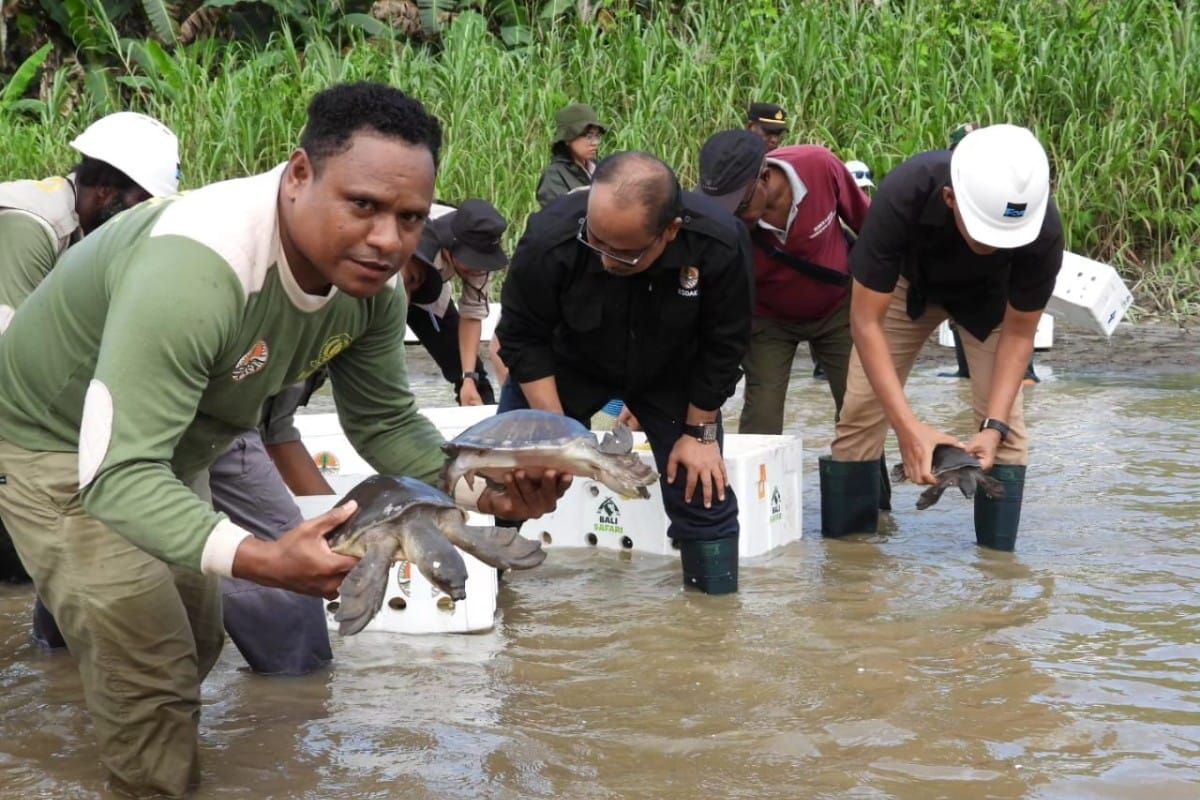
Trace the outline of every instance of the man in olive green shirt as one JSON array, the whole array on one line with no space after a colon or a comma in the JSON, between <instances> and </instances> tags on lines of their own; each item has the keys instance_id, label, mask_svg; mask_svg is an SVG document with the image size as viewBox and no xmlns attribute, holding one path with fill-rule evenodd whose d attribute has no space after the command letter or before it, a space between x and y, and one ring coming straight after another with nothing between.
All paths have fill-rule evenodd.
<instances>
[{"instance_id":1,"label":"man in olive green shirt","mask_svg":"<svg viewBox=\"0 0 1200 800\"><path fill-rule=\"evenodd\" d=\"M403 345L405 299L392 289L397 271L416 246L432 201L441 127L417 101L379 83L335 86L315 96L300 146L286 163L265 174L226 182L133 208L70 250L18 313L0 343L0 515L79 666L103 761L118 786L180 797L198 780L199 688L223 643L217 577L229 576L331 598L357 560L332 553L324 535L356 512L353 501L304 523L275 541L260 540L215 511L197 493L210 464L237 433L256 427L265 399L327 366L343 429L355 447L377 471L433 481L442 463L440 434L418 411L407 385ZM551 510L569 481L548 471L536 480L518 473L507 476L504 494L486 488L473 503L481 512L529 518Z\"/></svg>"},{"instance_id":2,"label":"man in olive green shirt","mask_svg":"<svg viewBox=\"0 0 1200 800\"><path fill-rule=\"evenodd\" d=\"M5 330L16 309L47 275L66 248L121 211L151 197L165 197L177 192L179 171L178 139L165 125L146 115L130 112L120 112L98 119L69 144L83 156L81 163L68 176L0 183L0 334Z\"/></svg>"}]
</instances>

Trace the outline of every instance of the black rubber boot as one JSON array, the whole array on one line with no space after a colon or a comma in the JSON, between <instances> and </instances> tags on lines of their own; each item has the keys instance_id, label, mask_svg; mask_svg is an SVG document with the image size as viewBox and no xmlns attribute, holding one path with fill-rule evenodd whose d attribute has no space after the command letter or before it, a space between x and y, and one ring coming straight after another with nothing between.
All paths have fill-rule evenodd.
<instances>
[{"instance_id":1,"label":"black rubber boot","mask_svg":"<svg viewBox=\"0 0 1200 800\"><path fill-rule=\"evenodd\" d=\"M877 531L881 498L880 461L846 462L834 461L830 456L821 456L819 460L819 472L821 499L821 530L824 537L839 538L852 533L873 533Z\"/></svg>"},{"instance_id":2,"label":"black rubber boot","mask_svg":"<svg viewBox=\"0 0 1200 800\"><path fill-rule=\"evenodd\" d=\"M880 497L878 507L880 511L892 511L891 500L891 482L886 460L886 454L880 456Z\"/></svg>"},{"instance_id":3,"label":"black rubber boot","mask_svg":"<svg viewBox=\"0 0 1200 800\"><path fill-rule=\"evenodd\" d=\"M1037 375L1035 369L1033 356L1031 356L1023 381L1029 384L1033 384L1040 383L1040 379Z\"/></svg>"},{"instance_id":4,"label":"black rubber boot","mask_svg":"<svg viewBox=\"0 0 1200 800\"><path fill-rule=\"evenodd\" d=\"M969 378L970 374L969 366L966 358L960 335L956 327L952 326L952 330L957 367L957 371L953 373L939 373L939 376L944 377Z\"/></svg>"},{"instance_id":5,"label":"black rubber boot","mask_svg":"<svg viewBox=\"0 0 1200 800\"><path fill-rule=\"evenodd\" d=\"M977 545L1000 551L1010 552L1014 550L1019 524L1026 470L1026 466L1006 465L994 465L989 475L1004 486L1005 496L999 500L990 498L981 490L976 491L974 515Z\"/></svg>"},{"instance_id":6,"label":"black rubber boot","mask_svg":"<svg viewBox=\"0 0 1200 800\"><path fill-rule=\"evenodd\" d=\"M43 603L40 597L36 597L32 618L32 635L36 642L45 649L58 649L66 647L66 643L53 616Z\"/></svg>"},{"instance_id":7,"label":"black rubber boot","mask_svg":"<svg viewBox=\"0 0 1200 800\"><path fill-rule=\"evenodd\" d=\"M694 588L711 596L738 592L738 538L734 536L720 539L700 541L690 540L680 542L680 552L684 586Z\"/></svg>"}]
</instances>

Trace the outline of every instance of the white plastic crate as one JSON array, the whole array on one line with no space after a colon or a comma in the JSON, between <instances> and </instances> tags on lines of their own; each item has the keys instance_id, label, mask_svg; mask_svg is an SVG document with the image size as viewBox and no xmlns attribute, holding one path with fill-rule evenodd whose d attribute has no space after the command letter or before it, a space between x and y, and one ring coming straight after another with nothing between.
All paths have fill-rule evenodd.
<instances>
[{"instance_id":1,"label":"white plastic crate","mask_svg":"<svg viewBox=\"0 0 1200 800\"><path fill-rule=\"evenodd\" d=\"M797 436L726 435L725 440L725 459L731 485L739 500L739 554L743 557L758 556L801 537L801 442ZM672 543L667 534L669 522L662 505L661 490L657 484L651 487L649 499L627 499L618 496L598 481L587 479L573 483L555 514L525 523L523 534L540 537L548 550L557 547L595 547L663 555L673 553ZM653 459L643 434L635 434L635 449L647 463L653 465Z\"/></svg>"},{"instance_id":2,"label":"white plastic crate","mask_svg":"<svg viewBox=\"0 0 1200 800\"><path fill-rule=\"evenodd\" d=\"M1062 266L1046 310L1060 317L1066 322L1088 328L1110 336L1125 315L1132 303L1132 296L1117 272L1112 266L1069 252L1064 252Z\"/></svg>"},{"instance_id":3,"label":"white plastic crate","mask_svg":"<svg viewBox=\"0 0 1200 800\"><path fill-rule=\"evenodd\" d=\"M1040 319L1035 333L1034 342L1035 349L1040 350L1050 349L1053 345L1054 329L1054 316L1044 312ZM944 320L937 328L938 344L944 347L954 347L953 335L948 320Z\"/></svg>"},{"instance_id":4,"label":"white plastic crate","mask_svg":"<svg viewBox=\"0 0 1200 800\"><path fill-rule=\"evenodd\" d=\"M466 598L456 602L436 588L408 562L399 562L389 569L388 586L381 610L362 631L410 634L457 633L485 631L494 628L497 604L498 582L496 569L459 550L467 567ZM297 497L296 501L306 519L320 515L329 510L340 496L366 476L342 475L333 484L338 495ZM327 624L331 631L336 631L338 624L333 618L337 600L326 603ZM477 525L492 525L492 517L471 513L467 523Z\"/></svg>"}]
</instances>

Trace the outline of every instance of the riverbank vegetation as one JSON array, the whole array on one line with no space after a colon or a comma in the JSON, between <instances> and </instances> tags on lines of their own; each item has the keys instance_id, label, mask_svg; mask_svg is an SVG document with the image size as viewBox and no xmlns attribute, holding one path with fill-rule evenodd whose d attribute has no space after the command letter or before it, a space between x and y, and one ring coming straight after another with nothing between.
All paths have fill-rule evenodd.
<instances>
[{"instance_id":1,"label":"riverbank vegetation","mask_svg":"<svg viewBox=\"0 0 1200 800\"><path fill-rule=\"evenodd\" d=\"M438 195L450 201L471 196L490 198L511 220L513 241L533 209L536 180L549 155L554 110L572 101L588 101L612 127L602 149L646 148L678 167L686 186L695 182L698 145L715 130L739 125L749 99L777 100L793 114L790 142L821 142L842 157L865 160L879 177L913 152L944 146L948 131L963 120L1016 122L1034 128L1050 154L1070 249L1117 265L1133 285L1142 311L1175 315L1200 314L1200 25L1193 0L970 0L924 1L697 2L379 0L373 3L284 0L169 4L164 0L44 0L5 4L0 108L1 178L39 177L71 167L70 138L99 115L118 109L142 110L167 122L181 137L185 187L266 169L286 156L296 140L309 96L336 80L385 80L420 98L443 120L447 137Z\"/></svg>"}]
</instances>

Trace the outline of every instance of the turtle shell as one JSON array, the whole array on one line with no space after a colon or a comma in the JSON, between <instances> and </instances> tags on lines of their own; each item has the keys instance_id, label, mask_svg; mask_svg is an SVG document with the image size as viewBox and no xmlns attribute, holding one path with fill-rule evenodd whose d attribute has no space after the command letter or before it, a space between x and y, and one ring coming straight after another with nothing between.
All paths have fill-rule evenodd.
<instances>
[{"instance_id":1,"label":"turtle shell","mask_svg":"<svg viewBox=\"0 0 1200 800\"><path fill-rule=\"evenodd\" d=\"M536 447L540 449L560 447L580 439L586 439L595 445L596 441L594 434L573 418L550 412L528 409L519 409L499 414L481 421L468 428L443 446L444 451L451 454L461 449L512 451Z\"/></svg>"},{"instance_id":2,"label":"turtle shell","mask_svg":"<svg viewBox=\"0 0 1200 800\"><path fill-rule=\"evenodd\" d=\"M382 475L374 475L360 482L336 503L335 507L354 499L358 504L358 510L351 518L330 533L329 541L332 548L351 541L362 532L380 523L397 518L417 507L457 508L453 499L441 491L413 478Z\"/></svg>"},{"instance_id":3,"label":"turtle shell","mask_svg":"<svg viewBox=\"0 0 1200 800\"><path fill-rule=\"evenodd\" d=\"M937 444L933 453L932 472L935 477L957 470L965 468L981 468L981 463L975 456L963 449L952 445Z\"/></svg>"}]
</instances>

